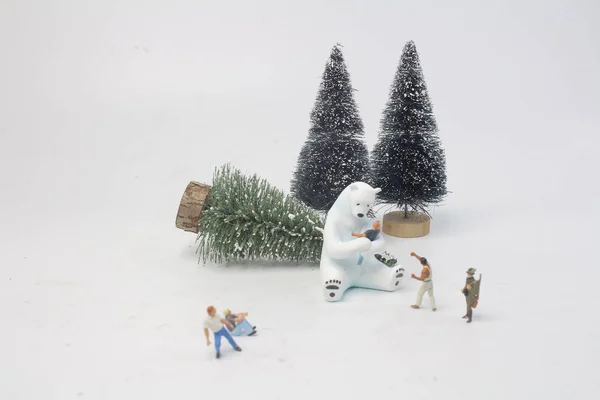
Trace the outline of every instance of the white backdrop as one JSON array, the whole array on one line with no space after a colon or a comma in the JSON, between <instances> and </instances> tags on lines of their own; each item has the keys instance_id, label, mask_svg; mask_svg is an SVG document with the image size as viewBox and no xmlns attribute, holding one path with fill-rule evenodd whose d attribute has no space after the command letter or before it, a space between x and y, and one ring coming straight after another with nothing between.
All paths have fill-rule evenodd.
<instances>
[{"instance_id":1,"label":"white backdrop","mask_svg":"<svg viewBox=\"0 0 600 400\"><path fill-rule=\"evenodd\" d=\"M449 299L462 283L464 265L484 267L493 278L487 281L489 311L503 304L516 341L521 329L549 341L537 346L538 362L527 357L527 348L509 341L497 354L523 349L509 360L494 359L497 377L520 362L521 367L493 392L500 398L516 398L522 375L540 363L541 353L550 357L532 381L545 398L560 398L579 389L579 398L596 398L592 361L600 354L597 343L599 298L592 285L599 277L593 252L599 217L598 163L600 41L599 6L595 1L345 1L278 1L4 0L0 5L0 311L6 356L0 356L0 371L9 384L0 386L0 397L8 399L70 398L81 392L55 360L66 358L49 340L74 335L87 324L118 340L118 318L129 319L127 308L157 296L167 303L185 287L190 291L175 304L199 314L180 317L180 324L196 317L193 344L203 346L199 322L206 302L217 300L218 272L200 276L193 255L193 236L173 227L180 197L189 180L210 182L214 168L226 162L265 178L286 191L309 126L309 116L331 46L341 42L370 147L376 142L380 117L405 41L415 40L447 156L449 198L436 212L430 237L396 247L407 264L409 251L427 252L432 263L451 265L452 270L435 273L439 280L448 279ZM87 385L87 398L117 398L120 392L92 397L98 381L79 368L71 367ZM99 336L78 354L78 361L104 359L105 352L87 357L94 345L106 346L106 336ZM401 391L426 398L436 390L410 391L419 381L405 376ZM327 378L297 386L297 396L314 395ZM444 387L449 398L467 399L476 394L453 389L456 382ZM394 363L411 362L420 359L418 353L399 356ZM496 331L496 339L506 338L490 325L478 340ZM410 287L400 309L411 301L415 287ZM458 296L453 314L461 314L463 301ZM494 382L473 370L475 380ZM249 307L250 298L239 298L240 307ZM244 292L242 282L226 287ZM219 385L235 378L218 375ZM303 274L301 287L314 285ZM283 380L304 370L286 371ZM135 335L149 334L143 326ZM173 291L160 292L165 284Z\"/></svg>"}]
</instances>

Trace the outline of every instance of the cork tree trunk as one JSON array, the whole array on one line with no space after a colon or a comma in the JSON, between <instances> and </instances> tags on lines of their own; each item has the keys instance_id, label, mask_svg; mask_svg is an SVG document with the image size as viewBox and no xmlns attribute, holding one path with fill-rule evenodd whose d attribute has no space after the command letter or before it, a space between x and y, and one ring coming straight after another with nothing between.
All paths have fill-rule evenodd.
<instances>
[{"instance_id":1,"label":"cork tree trunk","mask_svg":"<svg viewBox=\"0 0 600 400\"><path fill-rule=\"evenodd\" d=\"M413 238L425 236L430 233L430 219L426 214L413 211L400 210L387 213L383 215L383 232L391 236L403 238Z\"/></svg>"},{"instance_id":2,"label":"cork tree trunk","mask_svg":"<svg viewBox=\"0 0 600 400\"><path fill-rule=\"evenodd\" d=\"M191 181L188 185L181 199L176 220L176 227L186 231L198 233L198 223L204 209L205 201L212 187L209 185L193 181Z\"/></svg>"}]
</instances>

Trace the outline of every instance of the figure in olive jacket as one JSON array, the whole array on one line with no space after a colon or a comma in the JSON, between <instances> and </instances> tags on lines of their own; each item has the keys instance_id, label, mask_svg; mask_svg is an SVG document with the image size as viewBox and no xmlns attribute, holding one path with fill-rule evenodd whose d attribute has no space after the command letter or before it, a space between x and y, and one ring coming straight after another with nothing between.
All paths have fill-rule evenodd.
<instances>
[{"instance_id":1,"label":"figure in olive jacket","mask_svg":"<svg viewBox=\"0 0 600 400\"><path fill-rule=\"evenodd\" d=\"M467 272L466 271L467 276L465 285L462 290L462 292L465 296L467 308L467 313L461 318L468 318L466 322L471 324L472 320L473 311L472 309L476 307L478 302L481 277L481 274L479 280L475 280L474 275L477 270L473 268L469 268Z\"/></svg>"}]
</instances>

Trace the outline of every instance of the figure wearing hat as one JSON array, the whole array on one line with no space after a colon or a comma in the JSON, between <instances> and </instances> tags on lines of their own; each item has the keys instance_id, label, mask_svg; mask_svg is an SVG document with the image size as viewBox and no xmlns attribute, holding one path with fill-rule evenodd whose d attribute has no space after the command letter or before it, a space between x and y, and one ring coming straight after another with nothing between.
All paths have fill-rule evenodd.
<instances>
[{"instance_id":1,"label":"figure wearing hat","mask_svg":"<svg viewBox=\"0 0 600 400\"><path fill-rule=\"evenodd\" d=\"M478 301L479 297L479 293L481 278L481 273L479 280L475 280L474 275L476 272L476 268L469 268L466 272L467 276L465 285L461 291L465 296L467 308L467 313L461 318L468 318L466 322L471 324L472 320L473 308L476 308Z\"/></svg>"},{"instance_id":2,"label":"figure wearing hat","mask_svg":"<svg viewBox=\"0 0 600 400\"><path fill-rule=\"evenodd\" d=\"M435 302L433 291L432 274L431 268L426 258L420 256L413 252L411 252L410 255L417 258L422 266L421 274L418 278L415 274L411 274L411 277L420 281L422 281L422 283L417 294L417 299L416 304L410 306L413 308L418 309L421 307L422 298L425 292L428 292L431 304L432 311L436 311L436 307Z\"/></svg>"}]
</instances>

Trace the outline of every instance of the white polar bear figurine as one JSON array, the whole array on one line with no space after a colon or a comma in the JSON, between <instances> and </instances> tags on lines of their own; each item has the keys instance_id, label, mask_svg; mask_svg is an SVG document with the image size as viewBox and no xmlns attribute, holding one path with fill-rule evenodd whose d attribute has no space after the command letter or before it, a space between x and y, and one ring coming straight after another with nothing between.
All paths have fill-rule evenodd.
<instances>
[{"instance_id":1,"label":"white polar bear figurine","mask_svg":"<svg viewBox=\"0 0 600 400\"><path fill-rule=\"evenodd\" d=\"M369 219L367 215L376 200L376 195L381 189L372 187L368 184L363 182L354 182L344 189L328 212L323 232L324 240L321 254L320 265L321 282L325 299L330 302L339 301L347 289L355 287L387 291L396 291L403 276L404 269L398 265L388 267L373 256L381 251L385 243L381 232L372 243L367 237L353 237L352 232L361 233L371 229L374 221ZM361 254L363 258L362 264L358 265Z\"/></svg>"}]
</instances>

